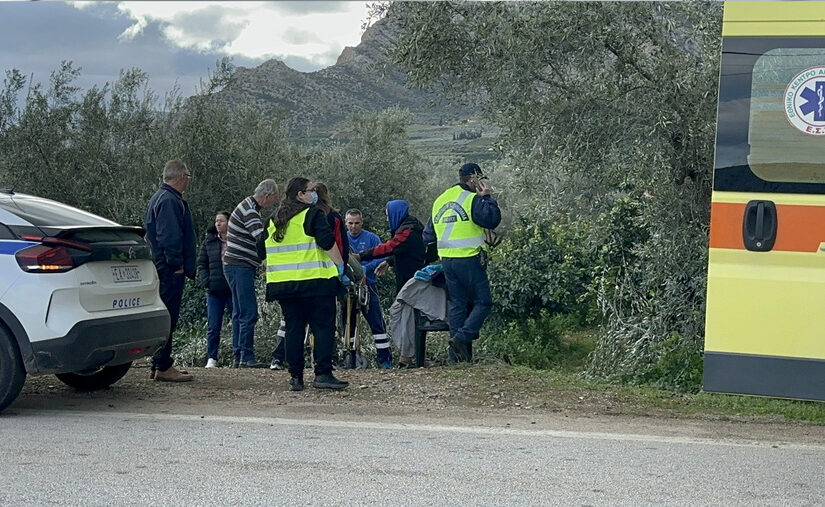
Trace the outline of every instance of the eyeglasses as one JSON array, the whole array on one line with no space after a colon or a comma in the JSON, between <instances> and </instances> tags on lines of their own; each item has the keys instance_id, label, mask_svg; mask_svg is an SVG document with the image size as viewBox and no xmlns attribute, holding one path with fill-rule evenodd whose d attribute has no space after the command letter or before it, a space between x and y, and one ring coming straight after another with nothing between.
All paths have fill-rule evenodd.
<instances>
[{"instance_id":1,"label":"eyeglasses","mask_svg":"<svg viewBox=\"0 0 825 507\"><path fill-rule=\"evenodd\" d=\"M192 178L192 174L189 172L185 172L184 175L191 179Z\"/></svg>"}]
</instances>

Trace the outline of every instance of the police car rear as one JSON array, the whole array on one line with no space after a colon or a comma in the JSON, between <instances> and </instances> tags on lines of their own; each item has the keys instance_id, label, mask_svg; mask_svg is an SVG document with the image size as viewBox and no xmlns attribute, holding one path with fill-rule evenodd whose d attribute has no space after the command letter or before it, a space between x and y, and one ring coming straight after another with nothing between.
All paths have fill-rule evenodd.
<instances>
[{"instance_id":1,"label":"police car rear","mask_svg":"<svg viewBox=\"0 0 825 507\"><path fill-rule=\"evenodd\" d=\"M0 411L12 402L19 392L27 374L56 374L60 380L75 388L87 390L105 387L119 380L128 370L134 359L153 354L165 341L169 328L169 315L159 296L159 282L141 228L124 226L84 211L50 200L9 191L0 191Z\"/></svg>"}]
</instances>

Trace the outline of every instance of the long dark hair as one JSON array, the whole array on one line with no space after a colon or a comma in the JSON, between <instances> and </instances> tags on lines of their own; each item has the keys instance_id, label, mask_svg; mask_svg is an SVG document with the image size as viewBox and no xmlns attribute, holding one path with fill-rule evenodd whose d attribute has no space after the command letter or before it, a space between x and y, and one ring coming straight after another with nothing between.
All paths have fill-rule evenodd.
<instances>
[{"instance_id":1,"label":"long dark hair","mask_svg":"<svg viewBox=\"0 0 825 507\"><path fill-rule=\"evenodd\" d=\"M303 177L293 177L286 183L286 195L274 215L275 231L272 238L277 242L281 242L283 240L289 220L302 211L310 206L300 201L297 197L298 193L306 190L306 187L310 180Z\"/></svg>"},{"instance_id":2,"label":"long dark hair","mask_svg":"<svg viewBox=\"0 0 825 507\"><path fill-rule=\"evenodd\" d=\"M331 212L338 212L338 210L332 206L331 200L331 196L328 187L324 183L320 182L315 184L315 189L318 195L318 203L315 205L324 212L324 216L328 216Z\"/></svg>"}]
</instances>

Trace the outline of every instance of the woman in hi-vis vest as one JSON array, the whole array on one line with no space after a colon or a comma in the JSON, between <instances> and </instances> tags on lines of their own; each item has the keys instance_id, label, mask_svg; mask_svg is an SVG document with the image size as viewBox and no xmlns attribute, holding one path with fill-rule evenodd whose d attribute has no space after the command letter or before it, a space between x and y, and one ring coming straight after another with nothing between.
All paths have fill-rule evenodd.
<instances>
[{"instance_id":1,"label":"woman in hi-vis vest","mask_svg":"<svg viewBox=\"0 0 825 507\"><path fill-rule=\"evenodd\" d=\"M343 283L350 283L344 272L344 265L332 231L322 211L313 205L319 200L313 184L308 178L294 177L287 182L285 198L270 221L265 242L266 260L267 301L277 300L281 307L286 325L285 357L291 377L289 390L298 391L303 390L304 350L305 329L308 324L314 336L315 388L336 389L346 388L349 383L337 379L332 373L332 358L335 345L335 297Z\"/></svg>"}]
</instances>

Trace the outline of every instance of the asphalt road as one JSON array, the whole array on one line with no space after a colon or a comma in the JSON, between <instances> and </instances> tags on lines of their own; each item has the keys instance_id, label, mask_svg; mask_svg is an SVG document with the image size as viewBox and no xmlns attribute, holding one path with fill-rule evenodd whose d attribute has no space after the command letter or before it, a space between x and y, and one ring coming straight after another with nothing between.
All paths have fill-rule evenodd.
<instances>
[{"instance_id":1,"label":"asphalt road","mask_svg":"<svg viewBox=\"0 0 825 507\"><path fill-rule=\"evenodd\" d=\"M91 505L140 504L192 505L263 504L272 505L333 504L472 505L509 504L532 505L662 505L821 505L825 500L825 443L724 441L690 437L597 432L556 429L502 428L460 424L383 422L373 416L346 422L311 416L286 418L80 411L54 411L23 408L0 416L0 505Z\"/></svg>"}]
</instances>

